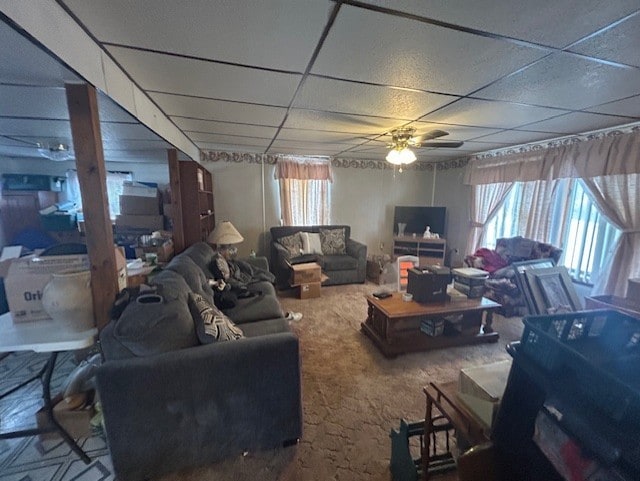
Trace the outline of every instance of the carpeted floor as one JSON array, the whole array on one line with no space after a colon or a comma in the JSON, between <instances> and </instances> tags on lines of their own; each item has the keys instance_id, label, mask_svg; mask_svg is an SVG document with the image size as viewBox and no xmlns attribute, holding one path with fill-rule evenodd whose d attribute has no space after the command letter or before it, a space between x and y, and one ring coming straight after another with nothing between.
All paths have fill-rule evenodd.
<instances>
[{"instance_id":1,"label":"carpeted floor","mask_svg":"<svg viewBox=\"0 0 640 481\"><path fill-rule=\"evenodd\" d=\"M289 448L259 453L248 453L244 456L206 467L165 476L161 481L254 481L319 481L346 480L389 481L390 430L398 427L401 417L411 422L424 418L425 400L422 387L430 381L448 381L456 379L461 368L510 358L505 350L506 343L520 338L522 327L520 319L494 316L494 327L500 335L499 343L469 346L405 355L390 360L385 358L360 331L360 323L365 320L367 306L364 295L379 290L381 286L368 284L324 287L320 299L296 300L291 292L280 293L284 310L300 311L305 315L301 321L291 324L300 339L302 363L304 431L300 444ZM0 441L0 480L50 480L54 481L113 479L108 453L101 436L93 436L79 441L95 461L87 467L58 440L42 443L36 438ZM32 371L42 362L41 356L30 357L27 352L15 357L15 366ZM7 419L9 403L0 403L0 418ZM0 388L14 376L12 371L3 373ZM442 481L455 479L455 474L436 478ZM37 384L31 394L37 395ZM68 370L73 367L67 358Z\"/></svg>"},{"instance_id":2,"label":"carpeted floor","mask_svg":"<svg viewBox=\"0 0 640 481\"><path fill-rule=\"evenodd\" d=\"M499 343L468 346L400 356L394 359L386 359L359 329L366 316L367 305L364 296L381 288L377 284L323 287L321 298L302 300L295 299L292 292L280 293L283 309L302 312L305 317L291 326L300 338L302 361L304 433L298 446L268 453L250 453L246 456L201 469L164 477L163 481L209 480L320 481L344 480L390 481L390 430L398 427L401 418L413 421L424 418L425 400L422 387L430 381L448 381L456 379L461 368L510 358L505 349L506 343L520 338L522 327L520 319L494 316L494 327L500 335ZM442 476L440 480L455 479L455 476Z\"/></svg>"}]
</instances>

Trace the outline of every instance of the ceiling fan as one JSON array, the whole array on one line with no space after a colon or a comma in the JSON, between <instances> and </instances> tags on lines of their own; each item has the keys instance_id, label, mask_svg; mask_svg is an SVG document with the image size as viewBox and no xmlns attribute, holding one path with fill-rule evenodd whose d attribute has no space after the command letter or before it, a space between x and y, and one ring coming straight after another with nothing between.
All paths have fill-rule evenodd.
<instances>
[{"instance_id":1,"label":"ceiling fan","mask_svg":"<svg viewBox=\"0 0 640 481\"><path fill-rule=\"evenodd\" d=\"M430 142L430 140L449 135L448 132L440 130L433 130L423 135L421 141L413 136L416 129L412 127L394 129L390 133L392 137L391 142L386 145L391 149L386 157L387 161L395 165L409 164L413 162L417 159L414 153L409 147L438 147L457 148L464 144L462 141L441 142L442 141Z\"/></svg>"},{"instance_id":2,"label":"ceiling fan","mask_svg":"<svg viewBox=\"0 0 640 481\"><path fill-rule=\"evenodd\" d=\"M449 135L448 132L441 130L432 130L422 135L421 140L414 136L416 128L408 127L393 130L390 132L392 139L388 146L388 147L397 149L398 147L405 148L409 146L418 147L443 148L458 148L465 143L461 141L441 141L431 142L431 140Z\"/></svg>"}]
</instances>

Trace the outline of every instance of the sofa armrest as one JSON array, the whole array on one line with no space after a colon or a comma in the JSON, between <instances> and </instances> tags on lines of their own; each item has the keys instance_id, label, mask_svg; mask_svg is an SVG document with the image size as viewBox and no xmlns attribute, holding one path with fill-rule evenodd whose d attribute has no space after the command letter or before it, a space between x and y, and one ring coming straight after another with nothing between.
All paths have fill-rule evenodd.
<instances>
[{"instance_id":1,"label":"sofa armrest","mask_svg":"<svg viewBox=\"0 0 640 481\"><path fill-rule=\"evenodd\" d=\"M194 347L150 357L107 362L97 370L96 380L103 410L106 433L115 471L121 480L154 478L171 471L206 464L250 450L272 449L301 436L302 424L299 351L298 340L292 333L280 333Z\"/></svg>"},{"instance_id":2,"label":"sofa armrest","mask_svg":"<svg viewBox=\"0 0 640 481\"><path fill-rule=\"evenodd\" d=\"M269 271L269 264L267 258L263 256L256 256L254 257L248 257L241 259L244 261L248 263L254 267L267 271Z\"/></svg>"},{"instance_id":3,"label":"sofa armrest","mask_svg":"<svg viewBox=\"0 0 640 481\"><path fill-rule=\"evenodd\" d=\"M346 251L348 255L357 259L357 281L364 283L366 279L366 268L367 246L364 244L356 241L352 239L347 239L346 244Z\"/></svg>"}]
</instances>

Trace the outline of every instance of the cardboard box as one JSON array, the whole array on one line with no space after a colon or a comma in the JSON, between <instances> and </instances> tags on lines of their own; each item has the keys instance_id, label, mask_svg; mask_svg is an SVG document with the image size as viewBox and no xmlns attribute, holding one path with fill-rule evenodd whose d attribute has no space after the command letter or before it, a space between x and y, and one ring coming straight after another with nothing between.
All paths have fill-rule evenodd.
<instances>
[{"instance_id":1,"label":"cardboard box","mask_svg":"<svg viewBox=\"0 0 640 481\"><path fill-rule=\"evenodd\" d=\"M9 268L8 274L5 280L5 291L10 311L14 322L18 322L48 319L49 316L44 309L41 302L43 289L47 283L51 280L53 273L65 270L89 270L89 264L88 255L67 255L40 257L32 256L14 259Z\"/></svg>"},{"instance_id":2,"label":"cardboard box","mask_svg":"<svg viewBox=\"0 0 640 481\"><path fill-rule=\"evenodd\" d=\"M294 286L311 283L320 283L322 280L321 266L314 262L307 263L291 265L291 285Z\"/></svg>"},{"instance_id":3,"label":"cardboard box","mask_svg":"<svg viewBox=\"0 0 640 481\"><path fill-rule=\"evenodd\" d=\"M160 263L165 263L169 262L172 258L174 254L174 245L172 239L165 241L161 246L145 246L141 247L142 254L151 253L155 253L157 256L157 261ZM144 255L143 255L139 256L144 258Z\"/></svg>"},{"instance_id":4,"label":"cardboard box","mask_svg":"<svg viewBox=\"0 0 640 481\"><path fill-rule=\"evenodd\" d=\"M73 410L68 409L69 405L63 400L61 400L54 405L54 417L70 435L73 439L90 436L91 432L91 426L90 422L95 414L95 410L93 406L89 406L85 408ZM38 428L46 428L50 426L48 420L45 410L42 408L36 412L36 421ZM60 438L59 432L55 431L44 433L39 434L40 440L44 440ZM53 400L57 401L58 397Z\"/></svg>"},{"instance_id":5,"label":"cardboard box","mask_svg":"<svg viewBox=\"0 0 640 481\"><path fill-rule=\"evenodd\" d=\"M489 430L492 425L506 387L508 377L512 360L506 360L485 365L462 369L459 376L459 382L458 397L476 416Z\"/></svg>"},{"instance_id":6,"label":"cardboard box","mask_svg":"<svg viewBox=\"0 0 640 481\"><path fill-rule=\"evenodd\" d=\"M164 229L164 217L161 215L118 215L115 222L116 228L124 230L128 229L139 230L144 230L150 232Z\"/></svg>"},{"instance_id":7,"label":"cardboard box","mask_svg":"<svg viewBox=\"0 0 640 481\"><path fill-rule=\"evenodd\" d=\"M299 299L303 299L316 298L321 296L321 282L311 282L309 283L303 283L298 285L298 295Z\"/></svg>"},{"instance_id":8,"label":"cardboard box","mask_svg":"<svg viewBox=\"0 0 640 481\"><path fill-rule=\"evenodd\" d=\"M157 215L161 214L160 209L160 199L156 192L156 197L147 196L127 195L122 195L119 197L120 213L124 215Z\"/></svg>"},{"instance_id":9,"label":"cardboard box","mask_svg":"<svg viewBox=\"0 0 640 481\"><path fill-rule=\"evenodd\" d=\"M123 184L123 195L137 196L141 196L157 198L158 192L158 188L151 187L138 183L130 181L124 181Z\"/></svg>"},{"instance_id":10,"label":"cardboard box","mask_svg":"<svg viewBox=\"0 0 640 481\"><path fill-rule=\"evenodd\" d=\"M12 315L13 322L21 322L32 321L51 318L42 307L42 293L46 285L51 279L54 273L66 270L90 270L88 255L84 254L77 255L66 255L39 257L31 256L14 259L10 266L5 281L5 289L8 305ZM127 283L126 260L122 251L116 247L115 255L119 289L123 289Z\"/></svg>"}]
</instances>

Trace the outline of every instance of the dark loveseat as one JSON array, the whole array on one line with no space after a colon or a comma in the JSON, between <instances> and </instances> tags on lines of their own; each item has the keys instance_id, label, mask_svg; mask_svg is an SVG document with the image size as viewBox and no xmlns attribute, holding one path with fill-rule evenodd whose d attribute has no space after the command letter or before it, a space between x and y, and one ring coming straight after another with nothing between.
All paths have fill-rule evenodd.
<instances>
[{"instance_id":1,"label":"dark loveseat","mask_svg":"<svg viewBox=\"0 0 640 481\"><path fill-rule=\"evenodd\" d=\"M289 264L296 264L308 262L316 262L321 265L323 272L329 277L322 285L332 285L356 283L364 283L366 278L366 268L367 246L350 238L350 226L340 225L317 225L315 226L280 226L271 228L271 264L278 288L286 288L289 284L290 271ZM279 240L284 237L300 232L320 233L320 229L344 229L346 250L344 254L304 254L293 256L283 247Z\"/></svg>"},{"instance_id":2,"label":"dark loveseat","mask_svg":"<svg viewBox=\"0 0 640 481\"><path fill-rule=\"evenodd\" d=\"M464 261L467 266L479 268L489 272L489 277L485 282L484 296L501 304L500 313L506 316L522 316L528 313L525 299L516 280L516 271L513 264L538 262L540 267L551 267L558 263L562 254L562 250L549 244L518 236L510 238L502 238L497 240L496 249L480 248L472 255L466 256ZM545 259L549 263L541 263Z\"/></svg>"},{"instance_id":3,"label":"dark loveseat","mask_svg":"<svg viewBox=\"0 0 640 481\"><path fill-rule=\"evenodd\" d=\"M295 442L301 436L302 424L299 347L297 338L289 329L271 283L262 281L250 284L248 288L259 294L238 301L237 306L225 312L245 332L243 339L199 345L188 303L189 291L196 292L213 301L213 293L207 282L212 275L208 268L215 253L206 243L198 243L177 256L153 280L164 300L161 304L130 303L119 318L110 322L101 332L100 339L105 361L95 376L102 405L107 439L115 472L120 480L139 480L153 478L179 469L207 464L248 451L274 448ZM251 260L267 269L266 259L258 258Z\"/></svg>"}]
</instances>

